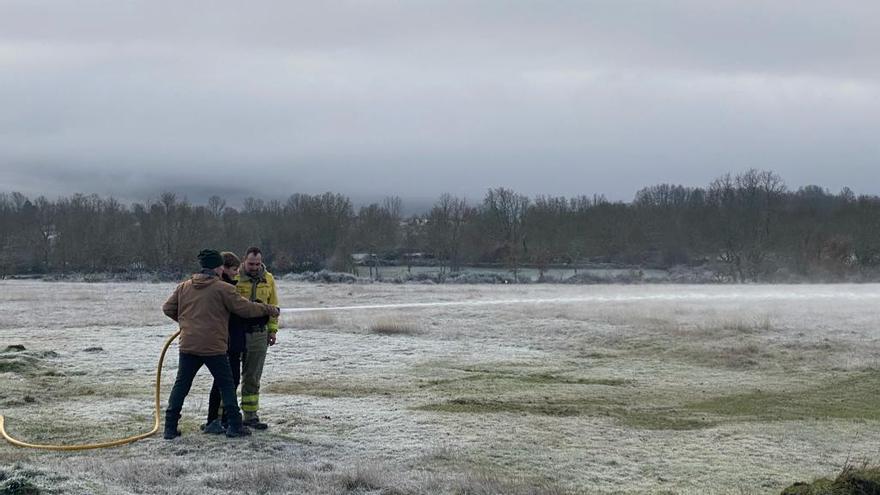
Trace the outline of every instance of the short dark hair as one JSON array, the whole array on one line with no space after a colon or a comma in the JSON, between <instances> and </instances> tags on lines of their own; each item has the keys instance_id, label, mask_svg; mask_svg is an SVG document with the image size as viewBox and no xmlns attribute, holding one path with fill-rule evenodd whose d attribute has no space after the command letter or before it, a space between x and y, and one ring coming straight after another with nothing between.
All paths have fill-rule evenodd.
<instances>
[{"instance_id":1,"label":"short dark hair","mask_svg":"<svg viewBox=\"0 0 880 495\"><path fill-rule=\"evenodd\" d=\"M225 251L221 253L223 260L223 266L232 268L239 267L241 263L240 259L232 252Z\"/></svg>"},{"instance_id":2,"label":"short dark hair","mask_svg":"<svg viewBox=\"0 0 880 495\"><path fill-rule=\"evenodd\" d=\"M255 246L251 246L246 250L245 257L246 257L252 254L257 255L261 255L262 257L262 252L259 248Z\"/></svg>"}]
</instances>

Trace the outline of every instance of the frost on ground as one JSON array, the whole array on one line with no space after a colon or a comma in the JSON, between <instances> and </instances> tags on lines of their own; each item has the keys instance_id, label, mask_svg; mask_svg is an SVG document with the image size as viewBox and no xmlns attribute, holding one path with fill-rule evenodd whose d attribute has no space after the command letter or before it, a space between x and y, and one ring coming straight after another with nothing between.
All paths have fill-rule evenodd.
<instances>
[{"instance_id":1,"label":"frost on ground","mask_svg":"<svg viewBox=\"0 0 880 495\"><path fill-rule=\"evenodd\" d=\"M751 494L778 493L791 482L835 474L849 460L877 461L880 418L877 311L880 285L791 286L495 286L333 285L280 282L280 298L284 307L308 307L524 299L587 299L583 301L284 314L278 345L271 349L264 378L263 417L271 428L242 441L200 434L211 378L203 369L185 406L181 438L169 443L157 437L119 448L66 454L19 449L0 443L0 482L56 493L376 493L399 494L458 493L614 493ZM12 435L34 443L76 443L108 440L147 431L151 425L153 375L161 344L176 328L159 310L173 284L91 284L0 281L0 410ZM176 356L171 352L163 380L163 407L175 372Z\"/></svg>"}]
</instances>

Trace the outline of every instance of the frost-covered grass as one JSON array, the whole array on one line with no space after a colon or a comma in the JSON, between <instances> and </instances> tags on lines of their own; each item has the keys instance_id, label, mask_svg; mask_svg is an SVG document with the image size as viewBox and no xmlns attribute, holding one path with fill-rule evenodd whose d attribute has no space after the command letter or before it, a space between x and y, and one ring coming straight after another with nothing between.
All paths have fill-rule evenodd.
<instances>
[{"instance_id":1,"label":"frost-covered grass","mask_svg":"<svg viewBox=\"0 0 880 495\"><path fill-rule=\"evenodd\" d=\"M415 323L401 319L395 318L383 318L378 320L369 326L369 331L375 334L392 336L399 335L417 335L423 332Z\"/></svg>"},{"instance_id":2,"label":"frost-covered grass","mask_svg":"<svg viewBox=\"0 0 880 495\"><path fill-rule=\"evenodd\" d=\"M120 448L69 454L23 450L0 444L0 466L11 480L66 493L383 493L387 494L472 493L613 493L752 494L777 493L795 481L835 475L851 459L879 460L875 441L880 434L878 307L880 286L579 286L545 285L509 286L333 285L279 282L281 303L288 308L423 302L584 298L588 301L285 314L265 371L262 417L271 428L248 439L229 440L200 433L211 380L206 370L199 375L184 409L183 437L171 442L153 438ZM153 374L161 345L175 327L159 310L174 284L121 283L93 284L6 281L0 289L0 409L12 434L33 442L92 442L140 433L151 427ZM163 377L163 404L172 383L177 359L173 351Z\"/></svg>"}]
</instances>

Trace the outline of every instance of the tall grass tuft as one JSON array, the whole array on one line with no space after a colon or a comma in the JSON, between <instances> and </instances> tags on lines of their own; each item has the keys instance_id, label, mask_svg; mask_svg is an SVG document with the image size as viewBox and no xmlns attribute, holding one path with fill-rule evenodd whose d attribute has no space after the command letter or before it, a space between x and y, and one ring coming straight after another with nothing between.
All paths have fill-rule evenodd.
<instances>
[{"instance_id":1,"label":"tall grass tuft","mask_svg":"<svg viewBox=\"0 0 880 495\"><path fill-rule=\"evenodd\" d=\"M392 336L403 335L418 335L424 332L422 329L416 325L410 322L404 320L392 318L386 318L377 321L370 325L369 330L372 333L380 335Z\"/></svg>"}]
</instances>

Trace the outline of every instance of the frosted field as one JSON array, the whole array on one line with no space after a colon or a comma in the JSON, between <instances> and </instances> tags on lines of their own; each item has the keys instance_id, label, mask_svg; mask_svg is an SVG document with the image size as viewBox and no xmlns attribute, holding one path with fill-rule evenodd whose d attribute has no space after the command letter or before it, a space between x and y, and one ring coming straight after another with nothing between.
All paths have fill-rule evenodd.
<instances>
[{"instance_id":1,"label":"frosted field","mask_svg":"<svg viewBox=\"0 0 880 495\"><path fill-rule=\"evenodd\" d=\"M0 442L0 467L39 486L69 493L328 493L424 494L433 493L629 493L748 494L778 493L788 484L836 474L845 462L880 461L880 326L877 319L880 285L770 286L515 286L321 285L278 282L283 307L301 307L524 299L568 299L564 302L284 314L278 345L271 349L263 382L262 415L271 428L244 440L200 434L211 377L203 369L187 401L182 422L183 438L169 442L156 437L119 448L68 454L23 450ZM50 443L101 441L143 432L151 427L153 374L162 342L176 327L159 310L174 284L88 284L2 281L0 287L0 407L10 433L25 441ZM176 368L176 344L164 369L163 408ZM3 351L16 343L28 348L24 352Z\"/></svg>"},{"instance_id":2,"label":"frosted field","mask_svg":"<svg viewBox=\"0 0 880 495\"><path fill-rule=\"evenodd\" d=\"M631 274L634 270L628 269L619 269L601 268L597 269L581 268L576 271L572 269L550 268L544 271L545 276L552 277L558 280L566 279L578 274L588 274L603 278ZM396 277L404 277L408 274L427 274L436 275L439 271L438 267L420 266L382 266L372 268L380 273L381 279L393 281ZM513 272L508 268L498 268L486 267L474 268L462 267L459 273L496 274L513 279ZM533 268L520 268L518 274L519 280L535 282L540 278L540 271ZM668 276L668 270L644 269L640 271L646 279L661 279ZM370 274L370 266L355 266L355 275L367 278Z\"/></svg>"}]
</instances>

